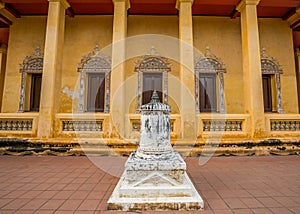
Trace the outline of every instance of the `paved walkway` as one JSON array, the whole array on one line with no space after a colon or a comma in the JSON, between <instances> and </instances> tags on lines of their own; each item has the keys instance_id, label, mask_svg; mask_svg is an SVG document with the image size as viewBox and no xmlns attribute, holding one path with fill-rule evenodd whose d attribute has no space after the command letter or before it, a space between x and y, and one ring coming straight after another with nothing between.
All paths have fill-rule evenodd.
<instances>
[{"instance_id":1,"label":"paved walkway","mask_svg":"<svg viewBox=\"0 0 300 214\"><path fill-rule=\"evenodd\" d=\"M106 211L106 203L114 188L119 178L114 176L122 172L125 158L103 157L88 158L84 157L59 157L47 156L41 157L27 156L23 157L7 156L0 156L0 213L106 213L111 214L120 212ZM203 165L199 164L199 158L186 158L188 173L205 202L205 211L182 211L162 212L165 213L196 213L205 214L218 213L222 214L233 213L261 213L265 214L272 213L284 214L291 213L300 213L300 156L269 156L265 157L223 157L213 158ZM146 213L163 213L161 212L142 212Z\"/></svg>"}]
</instances>

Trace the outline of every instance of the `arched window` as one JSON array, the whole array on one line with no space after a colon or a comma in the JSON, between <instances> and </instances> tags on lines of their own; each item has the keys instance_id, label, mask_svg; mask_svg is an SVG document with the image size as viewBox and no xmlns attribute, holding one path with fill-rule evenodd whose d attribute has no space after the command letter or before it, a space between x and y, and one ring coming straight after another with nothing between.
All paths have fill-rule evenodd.
<instances>
[{"instance_id":1,"label":"arched window","mask_svg":"<svg viewBox=\"0 0 300 214\"><path fill-rule=\"evenodd\" d=\"M152 45L150 52L143 56L139 59L135 66L134 71L139 73L138 74L137 109L142 105L150 102L151 96L154 90L156 90L159 96L161 102L168 104L168 74L171 70L171 64L169 63L167 58L163 57L158 54Z\"/></svg>"},{"instance_id":2,"label":"arched window","mask_svg":"<svg viewBox=\"0 0 300 214\"><path fill-rule=\"evenodd\" d=\"M261 59L262 81L263 94L264 104L264 108L265 112L271 112L276 111L279 113L284 113L284 112L282 108L281 85L280 80L280 75L284 73L283 72L280 65L279 64L276 59L268 55L267 56L266 50L267 49L263 48L261 54ZM277 105L277 110L276 108Z\"/></svg>"},{"instance_id":3,"label":"arched window","mask_svg":"<svg viewBox=\"0 0 300 214\"><path fill-rule=\"evenodd\" d=\"M111 61L110 57L100 52L98 45L96 45L95 49L90 53L84 56L78 66L78 72L80 72L80 82L79 101L78 112L82 112L86 111L93 112L101 112L108 113L110 108L110 81Z\"/></svg>"},{"instance_id":4,"label":"arched window","mask_svg":"<svg viewBox=\"0 0 300 214\"><path fill-rule=\"evenodd\" d=\"M209 47L206 47L206 51L204 55L199 57L195 58L194 66L195 72L195 88L196 110L198 112L216 112L225 113L225 109L224 86L224 78L223 74L226 73L226 69L220 59L211 53Z\"/></svg>"},{"instance_id":5,"label":"arched window","mask_svg":"<svg viewBox=\"0 0 300 214\"><path fill-rule=\"evenodd\" d=\"M41 86L42 82L43 60L43 53L41 53L41 51L40 47L37 47L35 51L32 55L28 56L24 59L22 64L20 64L20 73L22 74L21 81L20 97L19 104L19 112L30 111L39 111L40 99Z\"/></svg>"}]
</instances>

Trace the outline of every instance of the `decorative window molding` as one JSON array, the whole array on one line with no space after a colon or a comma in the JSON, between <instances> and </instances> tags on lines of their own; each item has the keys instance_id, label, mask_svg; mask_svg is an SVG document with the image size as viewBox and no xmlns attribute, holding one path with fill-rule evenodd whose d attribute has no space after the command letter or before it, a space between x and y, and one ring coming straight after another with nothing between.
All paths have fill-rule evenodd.
<instances>
[{"instance_id":1,"label":"decorative window molding","mask_svg":"<svg viewBox=\"0 0 300 214\"><path fill-rule=\"evenodd\" d=\"M140 57L140 58L135 64L134 72L138 72L138 80L137 101L137 112L138 110L142 104L143 85L143 73L146 72L151 73L149 72L157 73L161 72L162 73L163 89L163 103L168 104L168 74L171 70L171 64L166 57L161 56L156 50L153 45L147 54L146 54Z\"/></svg>"},{"instance_id":2,"label":"decorative window molding","mask_svg":"<svg viewBox=\"0 0 300 214\"><path fill-rule=\"evenodd\" d=\"M220 58L211 53L210 49L211 48L207 47L206 48L205 54L198 57L195 57L194 61L195 79L195 95L196 113L200 113L199 104L200 100L199 99L199 90L200 88L199 81L202 73L211 74L216 74L219 80L219 87L217 87L219 91L218 100L219 104L219 108L218 109L220 113L225 113L225 105L224 84L224 73L226 73L226 69L224 64L223 63Z\"/></svg>"},{"instance_id":3,"label":"decorative window molding","mask_svg":"<svg viewBox=\"0 0 300 214\"><path fill-rule=\"evenodd\" d=\"M38 46L37 46L34 53L30 55L25 57L22 64L20 64L20 73L22 74L21 79L20 97L19 102L19 108L18 112L24 112L25 95L25 91L26 85L27 74L41 74L43 71L43 58L44 56L42 52L41 54L41 48Z\"/></svg>"},{"instance_id":4,"label":"decorative window molding","mask_svg":"<svg viewBox=\"0 0 300 214\"><path fill-rule=\"evenodd\" d=\"M111 58L100 51L98 45L96 45L93 51L84 56L78 66L78 70L76 71L80 72L80 89L79 93L78 112L84 112L86 109L85 105L86 93L86 75L89 73L105 73L105 88L104 109L104 113L108 113L110 108L110 82L111 62Z\"/></svg>"},{"instance_id":5,"label":"decorative window molding","mask_svg":"<svg viewBox=\"0 0 300 214\"><path fill-rule=\"evenodd\" d=\"M282 107L282 103L281 86L280 75L283 74L283 69L282 71L281 66L279 63L274 57L270 56L266 53L266 48L262 48L261 57L261 68L262 74L276 75L275 76L276 91L277 99L277 109L278 113L283 114L284 112Z\"/></svg>"}]
</instances>

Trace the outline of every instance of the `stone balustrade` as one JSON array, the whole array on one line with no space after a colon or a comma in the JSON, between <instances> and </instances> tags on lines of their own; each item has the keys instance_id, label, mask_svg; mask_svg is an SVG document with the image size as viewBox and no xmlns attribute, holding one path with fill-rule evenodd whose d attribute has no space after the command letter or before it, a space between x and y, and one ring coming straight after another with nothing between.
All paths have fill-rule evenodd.
<instances>
[{"instance_id":1,"label":"stone balustrade","mask_svg":"<svg viewBox=\"0 0 300 214\"><path fill-rule=\"evenodd\" d=\"M88 132L103 131L103 121L101 120L91 121L87 120L83 120L77 121L79 120L63 120L62 123L62 131L84 131Z\"/></svg>"},{"instance_id":2,"label":"stone balustrade","mask_svg":"<svg viewBox=\"0 0 300 214\"><path fill-rule=\"evenodd\" d=\"M199 115L198 113L199 127L199 133L207 134L212 133L210 134L217 133L223 133L225 138L228 134L228 137L232 137L233 132L234 133L239 134L243 134L246 136L249 132L249 115L245 114L216 114L204 113L200 113Z\"/></svg>"},{"instance_id":3,"label":"stone balustrade","mask_svg":"<svg viewBox=\"0 0 300 214\"><path fill-rule=\"evenodd\" d=\"M0 136L3 137L16 137L23 136L34 137L36 136L38 119L39 114L36 112L27 112L25 113L0 113Z\"/></svg>"},{"instance_id":4,"label":"stone balustrade","mask_svg":"<svg viewBox=\"0 0 300 214\"><path fill-rule=\"evenodd\" d=\"M231 121L223 120L203 120L203 131L242 131L242 120L229 120Z\"/></svg>"},{"instance_id":5,"label":"stone balustrade","mask_svg":"<svg viewBox=\"0 0 300 214\"><path fill-rule=\"evenodd\" d=\"M75 138L79 134L89 138L108 137L115 136L113 131L110 126L110 115L103 113L78 113L74 114L70 113L60 113L56 115L56 124L59 124L55 130L55 136L66 138ZM215 114L201 113L196 115L198 123L196 124L198 138L207 139L222 134L222 138L230 140L237 137L241 137L246 140L249 136L250 130L250 124L249 115L245 114ZM0 113L0 137L15 137L21 136L36 137L38 126L39 112L26 112L22 113ZM270 138L279 139L287 136L294 137L299 136L300 130L300 114L283 114L265 113L266 137ZM128 114L128 124L126 125L129 138L138 139L140 128L140 123L139 114ZM170 128L172 140L177 139L181 136L181 117L177 114L171 114L170 116L171 126Z\"/></svg>"},{"instance_id":6,"label":"stone balustrade","mask_svg":"<svg viewBox=\"0 0 300 214\"><path fill-rule=\"evenodd\" d=\"M300 120L291 120L287 121L283 120L272 120L271 119L270 124L271 131L300 131Z\"/></svg>"},{"instance_id":7,"label":"stone balustrade","mask_svg":"<svg viewBox=\"0 0 300 214\"><path fill-rule=\"evenodd\" d=\"M265 115L267 129L269 133L269 136L273 138L284 137L288 135L291 136L295 136L295 137L299 136L300 128L300 114L271 114L271 113Z\"/></svg>"},{"instance_id":8,"label":"stone balustrade","mask_svg":"<svg viewBox=\"0 0 300 214\"><path fill-rule=\"evenodd\" d=\"M88 113L62 113L56 114L56 122L60 125L57 127L59 127L56 131L56 135L62 137L67 137L67 138L76 136L76 135L81 133L84 134L89 134L89 136L94 137L99 137L99 134L107 131L105 127L105 124L107 124L107 120L109 116L109 114L103 113L92 113L86 112Z\"/></svg>"},{"instance_id":9,"label":"stone balustrade","mask_svg":"<svg viewBox=\"0 0 300 214\"><path fill-rule=\"evenodd\" d=\"M32 129L33 119L24 119L26 120L20 119L0 119L0 130L3 131L31 131Z\"/></svg>"}]
</instances>

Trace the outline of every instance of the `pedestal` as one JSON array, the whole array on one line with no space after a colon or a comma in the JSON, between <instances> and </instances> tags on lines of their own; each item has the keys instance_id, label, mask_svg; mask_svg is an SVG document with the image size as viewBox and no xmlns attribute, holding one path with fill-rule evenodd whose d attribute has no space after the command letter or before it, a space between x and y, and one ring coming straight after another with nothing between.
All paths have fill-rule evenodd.
<instances>
[{"instance_id":1,"label":"pedestal","mask_svg":"<svg viewBox=\"0 0 300 214\"><path fill-rule=\"evenodd\" d=\"M170 142L170 107L160 102L156 91L154 91L150 103L144 105L140 107L141 113L141 129L140 142L137 151L131 154L125 165L125 170L108 202L108 210L134 211L149 210L188 210L203 209L204 206L203 201L193 185L186 172L186 164L178 152L174 151Z\"/></svg>"},{"instance_id":2,"label":"pedestal","mask_svg":"<svg viewBox=\"0 0 300 214\"><path fill-rule=\"evenodd\" d=\"M204 206L203 201L193 185L186 172L186 165L180 154L174 151L172 154L161 157L154 157L150 159L143 159L137 156L135 151L131 154L125 166L125 170L108 202L108 209L111 210L132 211L143 210L188 210L203 209Z\"/></svg>"}]
</instances>

